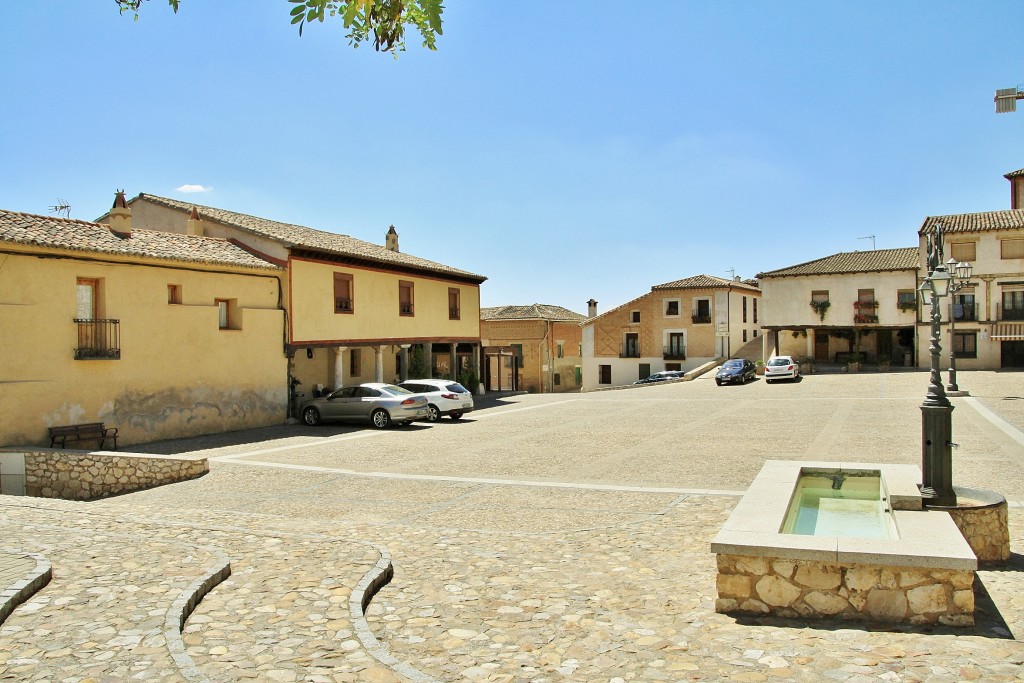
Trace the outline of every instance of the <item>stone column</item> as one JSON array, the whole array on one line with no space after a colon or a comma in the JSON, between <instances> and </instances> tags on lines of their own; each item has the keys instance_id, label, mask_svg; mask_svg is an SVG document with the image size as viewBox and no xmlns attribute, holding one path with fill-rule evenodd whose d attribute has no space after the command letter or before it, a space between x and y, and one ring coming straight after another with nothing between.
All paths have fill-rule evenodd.
<instances>
[{"instance_id":1,"label":"stone column","mask_svg":"<svg viewBox=\"0 0 1024 683\"><path fill-rule=\"evenodd\" d=\"M375 381L379 383L384 382L383 355L383 346L375 346Z\"/></svg>"},{"instance_id":2,"label":"stone column","mask_svg":"<svg viewBox=\"0 0 1024 683\"><path fill-rule=\"evenodd\" d=\"M453 381L457 379L457 357L456 353L457 347L456 343L449 344L450 350L450 377Z\"/></svg>"},{"instance_id":3,"label":"stone column","mask_svg":"<svg viewBox=\"0 0 1024 683\"><path fill-rule=\"evenodd\" d=\"M400 378L403 382L409 379L409 350L411 346L410 344L400 344L401 352L401 369Z\"/></svg>"},{"instance_id":4,"label":"stone column","mask_svg":"<svg viewBox=\"0 0 1024 683\"><path fill-rule=\"evenodd\" d=\"M348 347L336 347L334 350L335 361L334 376L334 385L331 389L336 390L344 386L345 351L346 353Z\"/></svg>"},{"instance_id":5,"label":"stone column","mask_svg":"<svg viewBox=\"0 0 1024 683\"><path fill-rule=\"evenodd\" d=\"M433 378L432 342L425 342L423 345L423 357L425 366L426 378Z\"/></svg>"}]
</instances>

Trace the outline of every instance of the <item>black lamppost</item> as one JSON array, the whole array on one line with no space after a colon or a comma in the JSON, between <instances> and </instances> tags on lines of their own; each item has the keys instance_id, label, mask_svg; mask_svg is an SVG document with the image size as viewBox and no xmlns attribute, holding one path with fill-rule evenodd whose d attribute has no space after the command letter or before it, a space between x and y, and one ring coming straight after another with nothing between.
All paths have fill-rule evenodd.
<instances>
[{"instance_id":1,"label":"black lamppost","mask_svg":"<svg viewBox=\"0 0 1024 683\"><path fill-rule=\"evenodd\" d=\"M963 289L968 283L973 271L973 266L968 262L957 262L954 258L950 258L946 265L948 273L952 274L952 282L949 287L950 296ZM950 352L949 379L946 389L950 392L959 392L956 375L955 327L956 313L955 306L951 302L950 319Z\"/></svg>"},{"instance_id":2,"label":"black lamppost","mask_svg":"<svg viewBox=\"0 0 1024 683\"><path fill-rule=\"evenodd\" d=\"M953 408L944 391L939 367L941 347L940 312L940 299L948 294L951 277L942 261L942 226L936 226L935 236L928 235L927 267L929 273L918 289L925 305L931 305L930 383L924 402L920 407L922 412L922 482L920 489L925 506L955 506L957 501L952 482L952 440L951 415Z\"/></svg>"}]
</instances>

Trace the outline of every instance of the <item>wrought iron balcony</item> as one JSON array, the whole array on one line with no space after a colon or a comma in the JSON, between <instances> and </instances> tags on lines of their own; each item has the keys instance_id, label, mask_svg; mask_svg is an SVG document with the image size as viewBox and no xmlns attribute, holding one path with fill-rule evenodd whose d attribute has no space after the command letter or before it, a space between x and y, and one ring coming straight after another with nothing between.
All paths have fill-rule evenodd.
<instances>
[{"instance_id":1,"label":"wrought iron balcony","mask_svg":"<svg viewBox=\"0 0 1024 683\"><path fill-rule=\"evenodd\" d=\"M413 315L414 313L413 305L406 303L400 303L400 315Z\"/></svg>"},{"instance_id":2,"label":"wrought iron balcony","mask_svg":"<svg viewBox=\"0 0 1024 683\"><path fill-rule=\"evenodd\" d=\"M449 319L456 320L460 319L460 309L456 307L451 307L449 310Z\"/></svg>"},{"instance_id":3,"label":"wrought iron balcony","mask_svg":"<svg viewBox=\"0 0 1024 683\"><path fill-rule=\"evenodd\" d=\"M970 322L979 320L978 313L979 304L949 304L947 313L949 318L958 322L962 321L966 321Z\"/></svg>"},{"instance_id":4,"label":"wrought iron balcony","mask_svg":"<svg viewBox=\"0 0 1024 683\"><path fill-rule=\"evenodd\" d=\"M352 299L348 298L336 298L335 307L336 312L352 312L353 308L353 304Z\"/></svg>"},{"instance_id":5,"label":"wrought iron balcony","mask_svg":"<svg viewBox=\"0 0 1024 683\"><path fill-rule=\"evenodd\" d=\"M663 349L663 360L686 360L686 354L684 348L669 346L665 346Z\"/></svg>"},{"instance_id":6,"label":"wrought iron balcony","mask_svg":"<svg viewBox=\"0 0 1024 683\"><path fill-rule=\"evenodd\" d=\"M78 344L73 357L77 360L111 360L120 358L119 337L119 320L113 319L74 319L73 322L77 325L78 333Z\"/></svg>"},{"instance_id":7,"label":"wrought iron balcony","mask_svg":"<svg viewBox=\"0 0 1024 683\"><path fill-rule=\"evenodd\" d=\"M1002 321L1019 321L1024 320L1024 307L1005 307L1001 304L997 304L997 320Z\"/></svg>"},{"instance_id":8,"label":"wrought iron balcony","mask_svg":"<svg viewBox=\"0 0 1024 683\"><path fill-rule=\"evenodd\" d=\"M712 322L710 314L692 313L691 319L694 324L708 324Z\"/></svg>"},{"instance_id":9,"label":"wrought iron balcony","mask_svg":"<svg viewBox=\"0 0 1024 683\"><path fill-rule=\"evenodd\" d=\"M619 358L640 358L640 350L638 345L626 344L620 350Z\"/></svg>"}]
</instances>

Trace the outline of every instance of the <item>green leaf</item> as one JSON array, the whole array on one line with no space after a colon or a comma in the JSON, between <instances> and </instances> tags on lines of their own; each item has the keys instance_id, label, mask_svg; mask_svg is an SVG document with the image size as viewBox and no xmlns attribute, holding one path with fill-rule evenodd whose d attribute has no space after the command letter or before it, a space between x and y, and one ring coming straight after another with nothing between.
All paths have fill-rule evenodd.
<instances>
[{"instance_id":1,"label":"green leaf","mask_svg":"<svg viewBox=\"0 0 1024 683\"><path fill-rule=\"evenodd\" d=\"M304 6L298 5L300 6L293 7L289 14L293 17L300 16L304 14L305 10Z\"/></svg>"}]
</instances>

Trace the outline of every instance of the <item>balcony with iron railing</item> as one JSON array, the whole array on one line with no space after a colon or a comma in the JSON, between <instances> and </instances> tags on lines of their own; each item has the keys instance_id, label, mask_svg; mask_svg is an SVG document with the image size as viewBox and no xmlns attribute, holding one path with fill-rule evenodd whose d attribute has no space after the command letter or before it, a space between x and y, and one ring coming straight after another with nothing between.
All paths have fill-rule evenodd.
<instances>
[{"instance_id":1,"label":"balcony with iron railing","mask_svg":"<svg viewBox=\"0 0 1024 683\"><path fill-rule=\"evenodd\" d=\"M1024 321L1024 307L1017 306L1013 307L1005 307L1001 304L997 304L997 313L996 320L1001 321Z\"/></svg>"},{"instance_id":2,"label":"balcony with iron railing","mask_svg":"<svg viewBox=\"0 0 1024 683\"><path fill-rule=\"evenodd\" d=\"M412 304L408 303L400 303L400 315L404 315L409 316L414 315L414 308Z\"/></svg>"},{"instance_id":3,"label":"balcony with iron railing","mask_svg":"<svg viewBox=\"0 0 1024 683\"><path fill-rule=\"evenodd\" d=\"M75 360L111 360L120 358L119 337L119 320L113 319L74 319L73 322L77 325L78 341L74 354Z\"/></svg>"},{"instance_id":4,"label":"balcony with iron railing","mask_svg":"<svg viewBox=\"0 0 1024 683\"><path fill-rule=\"evenodd\" d=\"M336 312L341 312L348 313L352 312L353 308L353 303L352 299L348 298L336 298L335 307Z\"/></svg>"},{"instance_id":5,"label":"balcony with iron railing","mask_svg":"<svg viewBox=\"0 0 1024 683\"><path fill-rule=\"evenodd\" d=\"M663 349L663 360L686 360L685 348L674 346L665 346Z\"/></svg>"},{"instance_id":6,"label":"balcony with iron railing","mask_svg":"<svg viewBox=\"0 0 1024 683\"><path fill-rule=\"evenodd\" d=\"M947 312L948 319L954 320L957 322L965 321L966 322L972 322L980 320L978 314L979 308L979 304L949 304Z\"/></svg>"},{"instance_id":7,"label":"balcony with iron railing","mask_svg":"<svg viewBox=\"0 0 1024 683\"><path fill-rule=\"evenodd\" d=\"M456 320L460 319L460 309L456 307L450 307L449 312L449 318L452 320Z\"/></svg>"},{"instance_id":8,"label":"balcony with iron railing","mask_svg":"<svg viewBox=\"0 0 1024 683\"><path fill-rule=\"evenodd\" d=\"M703 313L693 312L691 316L692 323L697 324L709 324L712 322L710 313Z\"/></svg>"},{"instance_id":9,"label":"balcony with iron railing","mask_svg":"<svg viewBox=\"0 0 1024 683\"><path fill-rule=\"evenodd\" d=\"M876 301L853 301L854 311L854 324L874 324L879 322L879 318L876 312L880 304Z\"/></svg>"},{"instance_id":10,"label":"balcony with iron railing","mask_svg":"<svg viewBox=\"0 0 1024 683\"><path fill-rule=\"evenodd\" d=\"M640 358L640 349L638 344L624 344L620 349L619 358Z\"/></svg>"}]
</instances>

